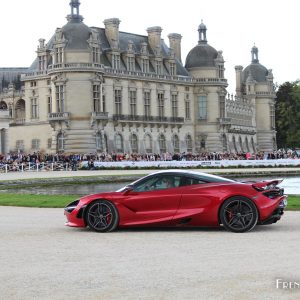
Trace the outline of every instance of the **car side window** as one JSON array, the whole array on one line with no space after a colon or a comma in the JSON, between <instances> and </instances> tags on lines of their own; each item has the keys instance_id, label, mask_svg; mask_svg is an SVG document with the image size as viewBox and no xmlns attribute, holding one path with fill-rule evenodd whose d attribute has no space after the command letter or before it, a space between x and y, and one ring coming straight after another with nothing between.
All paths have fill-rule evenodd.
<instances>
[{"instance_id":1,"label":"car side window","mask_svg":"<svg viewBox=\"0 0 300 300\"><path fill-rule=\"evenodd\" d=\"M140 183L134 187L134 191L139 192L150 191L157 190L161 190L178 187L180 184L180 176L166 175L163 176L153 177L145 181Z\"/></svg>"},{"instance_id":2,"label":"car side window","mask_svg":"<svg viewBox=\"0 0 300 300\"><path fill-rule=\"evenodd\" d=\"M186 186L190 185L203 184L208 182L203 181L203 180L191 177L182 177L180 182L180 186Z\"/></svg>"}]
</instances>

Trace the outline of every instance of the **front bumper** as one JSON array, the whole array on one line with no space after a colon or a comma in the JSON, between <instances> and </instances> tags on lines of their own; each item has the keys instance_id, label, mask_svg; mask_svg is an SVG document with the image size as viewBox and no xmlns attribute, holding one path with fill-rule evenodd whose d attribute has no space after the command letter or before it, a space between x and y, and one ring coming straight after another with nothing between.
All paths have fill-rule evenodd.
<instances>
[{"instance_id":1,"label":"front bumper","mask_svg":"<svg viewBox=\"0 0 300 300\"><path fill-rule=\"evenodd\" d=\"M66 226L75 227L86 227L86 225L84 219L84 211L86 206L79 206L79 200L77 200L67 205L64 209L64 214L66 217L67 221L65 224Z\"/></svg>"}]
</instances>

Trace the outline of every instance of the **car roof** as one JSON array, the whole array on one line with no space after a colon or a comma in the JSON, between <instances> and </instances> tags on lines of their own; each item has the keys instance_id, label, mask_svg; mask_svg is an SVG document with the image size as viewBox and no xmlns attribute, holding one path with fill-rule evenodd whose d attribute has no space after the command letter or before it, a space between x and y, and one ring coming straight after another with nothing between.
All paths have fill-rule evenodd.
<instances>
[{"instance_id":1,"label":"car roof","mask_svg":"<svg viewBox=\"0 0 300 300\"><path fill-rule=\"evenodd\" d=\"M178 169L170 169L168 170L163 170L151 173L147 176L163 174L173 174L190 175L203 176L207 178L216 179L221 179L230 181L234 182L234 180L230 180L230 179L215 175L207 173L195 171Z\"/></svg>"}]
</instances>

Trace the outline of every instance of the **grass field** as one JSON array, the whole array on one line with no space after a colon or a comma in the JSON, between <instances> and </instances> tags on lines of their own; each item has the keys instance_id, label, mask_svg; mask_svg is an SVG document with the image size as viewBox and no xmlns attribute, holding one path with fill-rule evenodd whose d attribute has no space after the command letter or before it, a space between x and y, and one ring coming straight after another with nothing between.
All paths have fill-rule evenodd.
<instances>
[{"instance_id":1,"label":"grass field","mask_svg":"<svg viewBox=\"0 0 300 300\"><path fill-rule=\"evenodd\" d=\"M81 196L75 195L42 195L20 194L0 194L0 206L13 206L32 207L55 208L62 208L70 202L75 200Z\"/></svg>"},{"instance_id":2,"label":"grass field","mask_svg":"<svg viewBox=\"0 0 300 300\"><path fill-rule=\"evenodd\" d=\"M19 194L0 194L0 206L11 206L32 207L55 208L62 208L70 202L75 200L81 196L77 195L41 195ZM294 195L288 197L288 203L287 210L300 210L300 195Z\"/></svg>"}]
</instances>

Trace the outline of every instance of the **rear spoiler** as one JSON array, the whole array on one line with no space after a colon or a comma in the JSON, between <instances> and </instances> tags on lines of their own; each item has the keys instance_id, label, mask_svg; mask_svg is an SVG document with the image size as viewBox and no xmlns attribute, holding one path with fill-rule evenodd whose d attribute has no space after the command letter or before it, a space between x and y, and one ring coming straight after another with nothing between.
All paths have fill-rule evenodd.
<instances>
[{"instance_id":1,"label":"rear spoiler","mask_svg":"<svg viewBox=\"0 0 300 300\"><path fill-rule=\"evenodd\" d=\"M260 191L272 189L276 189L277 185L281 183L284 180L282 179L275 179L273 180L263 181L252 184L252 187L257 190Z\"/></svg>"}]
</instances>

